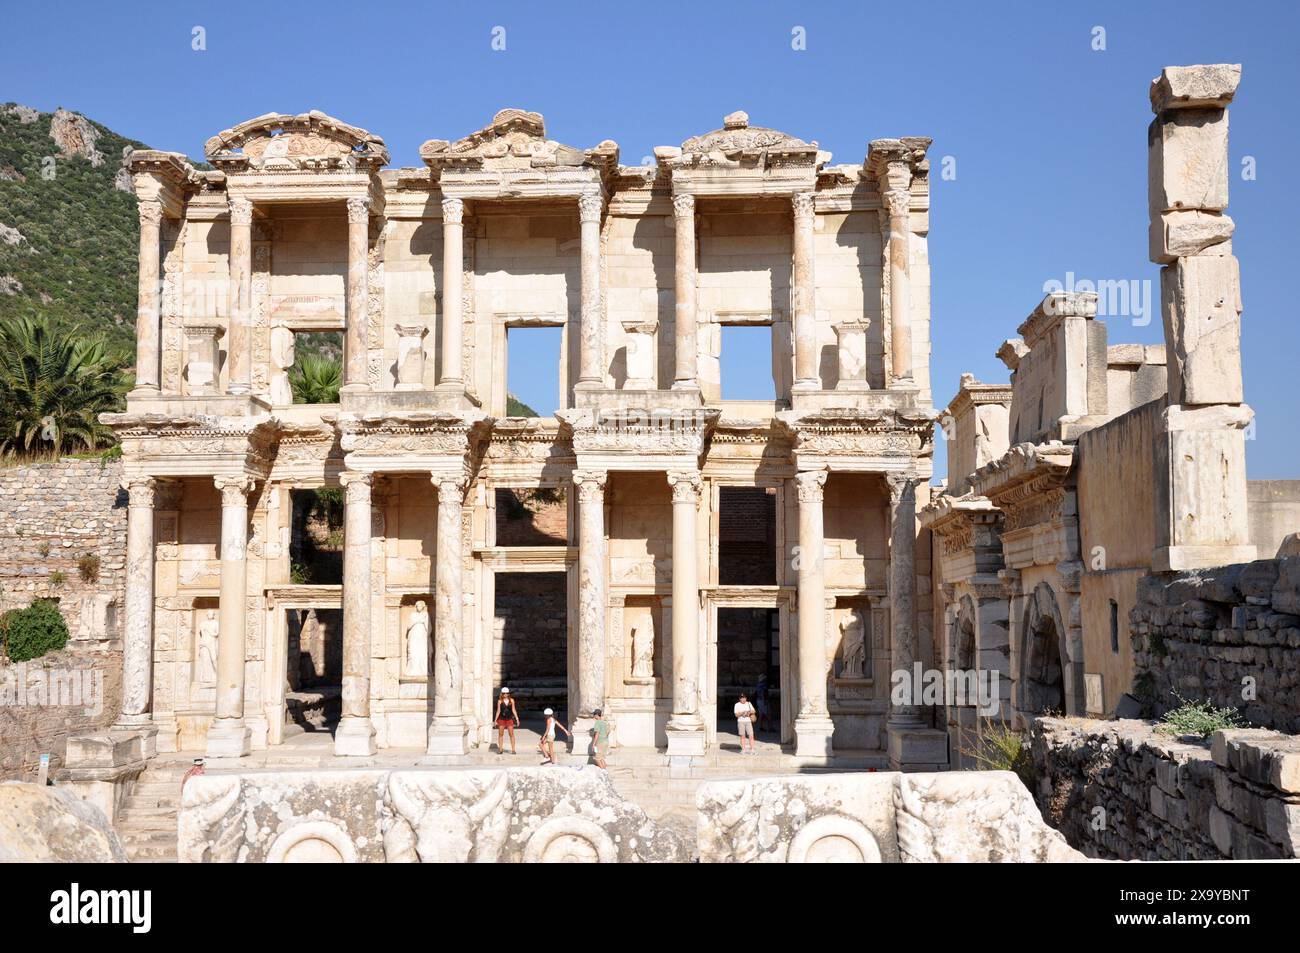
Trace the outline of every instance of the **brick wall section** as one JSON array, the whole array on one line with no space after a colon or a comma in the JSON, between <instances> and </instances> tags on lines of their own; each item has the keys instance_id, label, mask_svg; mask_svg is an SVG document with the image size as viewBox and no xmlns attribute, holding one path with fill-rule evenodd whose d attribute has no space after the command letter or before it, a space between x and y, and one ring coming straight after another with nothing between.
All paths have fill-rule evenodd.
<instances>
[{"instance_id":1,"label":"brick wall section","mask_svg":"<svg viewBox=\"0 0 1300 953\"><path fill-rule=\"evenodd\" d=\"M1216 732L1208 742L1159 734L1150 721L1040 718L1031 727L1032 752L1038 788L1036 797L1045 817L1077 849L1092 857L1126 860L1199 860L1292 858L1300 855L1300 738L1260 729Z\"/></svg>"},{"instance_id":2,"label":"brick wall section","mask_svg":"<svg viewBox=\"0 0 1300 953\"><path fill-rule=\"evenodd\" d=\"M124 590L126 547L126 496L119 486L120 463L66 459L59 461L0 470L0 611L25 606L39 598L57 598L73 638L101 640L117 633L87 630L95 615L85 604L87 597L113 598L120 610ZM83 580L79 563L86 555L99 556L98 580ZM98 627L105 626L101 611Z\"/></svg>"},{"instance_id":3,"label":"brick wall section","mask_svg":"<svg viewBox=\"0 0 1300 953\"><path fill-rule=\"evenodd\" d=\"M51 773L62 765L68 734L109 726L120 711L122 679L119 622L125 583L126 495L119 487L120 463L67 459L0 470L0 611L23 607L40 598L56 598L67 622L71 639L67 648L18 667L0 658L0 780L34 779L42 752L51 754ZM102 688L102 698L79 699L77 705L44 704L32 684L55 670L96 671L101 677L90 684ZM83 580L79 563L86 554L100 557L97 580Z\"/></svg>"},{"instance_id":4,"label":"brick wall section","mask_svg":"<svg viewBox=\"0 0 1300 953\"><path fill-rule=\"evenodd\" d=\"M1138 584L1137 602L1130 616L1138 693L1160 714L1180 704L1175 693L1191 701L1211 700L1218 707L1236 707L1251 725L1300 734L1300 556L1278 560L1270 559L1191 572L1147 577Z\"/></svg>"}]
</instances>

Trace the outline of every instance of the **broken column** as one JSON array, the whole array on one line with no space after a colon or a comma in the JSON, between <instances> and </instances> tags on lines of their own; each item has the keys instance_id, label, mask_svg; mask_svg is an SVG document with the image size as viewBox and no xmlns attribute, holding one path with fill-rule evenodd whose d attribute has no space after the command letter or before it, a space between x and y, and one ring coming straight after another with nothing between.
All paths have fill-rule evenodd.
<instances>
[{"instance_id":1,"label":"broken column","mask_svg":"<svg viewBox=\"0 0 1300 953\"><path fill-rule=\"evenodd\" d=\"M1238 263L1232 252L1233 222L1225 213L1228 202L1228 108L1240 80L1240 64L1167 67L1151 85L1150 96L1155 119L1149 128L1150 259L1161 266L1161 303L1168 359L1168 401L1158 447L1167 478L1158 489L1158 505L1165 516L1157 521L1159 535L1154 567L1157 571L1190 569L1251 560L1256 554L1248 539L1244 429L1254 415L1243 399L1240 347L1241 300Z\"/></svg>"}]
</instances>

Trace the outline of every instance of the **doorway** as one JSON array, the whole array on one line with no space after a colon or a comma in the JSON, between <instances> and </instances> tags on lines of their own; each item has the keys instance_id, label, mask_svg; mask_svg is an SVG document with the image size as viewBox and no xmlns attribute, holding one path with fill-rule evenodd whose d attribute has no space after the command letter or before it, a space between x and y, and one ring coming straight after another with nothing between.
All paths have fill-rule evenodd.
<instances>
[{"instance_id":1,"label":"doorway","mask_svg":"<svg viewBox=\"0 0 1300 953\"><path fill-rule=\"evenodd\" d=\"M716 637L716 727L719 745L724 749L738 750L740 746L734 708L742 691L759 712L759 721L754 725L757 740L778 743L781 739L782 709L780 650L781 622L779 609L774 607L722 606L717 609Z\"/></svg>"},{"instance_id":2,"label":"doorway","mask_svg":"<svg viewBox=\"0 0 1300 953\"><path fill-rule=\"evenodd\" d=\"M333 733L341 717L342 650L342 609L318 608L285 608L287 654L285 672L285 716L282 740L298 734Z\"/></svg>"},{"instance_id":3,"label":"doorway","mask_svg":"<svg viewBox=\"0 0 1300 953\"><path fill-rule=\"evenodd\" d=\"M492 706L501 687L508 687L517 707L522 727L540 732L544 727L544 709L552 707L558 720L568 725L568 574L564 572L496 572L493 607Z\"/></svg>"}]
</instances>

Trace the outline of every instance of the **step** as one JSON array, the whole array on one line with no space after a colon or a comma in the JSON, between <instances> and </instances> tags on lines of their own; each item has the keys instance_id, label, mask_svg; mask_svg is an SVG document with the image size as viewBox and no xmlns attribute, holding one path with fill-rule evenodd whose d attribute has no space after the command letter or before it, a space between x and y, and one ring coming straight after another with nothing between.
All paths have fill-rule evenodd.
<instances>
[{"instance_id":1,"label":"step","mask_svg":"<svg viewBox=\"0 0 1300 953\"><path fill-rule=\"evenodd\" d=\"M132 794L127 797L123 803L123 807L126 811L139 810L151 811L156 810L168 810L174 813L179 809L180 803L179 797L173 796L149 797Z\"/></svg>"},{"instance_id":2,"label":"step","mask_svg":"<svg viewBox=\"0 0 1300 953\"><path fill-rule=\"evenodd\" d=\"M162 808L129 808L121 813L119 825L135 825L140 826L152 824L169 824L173 826L177 823L178 812L174 809Z\"/></svg>"}]
</instances>

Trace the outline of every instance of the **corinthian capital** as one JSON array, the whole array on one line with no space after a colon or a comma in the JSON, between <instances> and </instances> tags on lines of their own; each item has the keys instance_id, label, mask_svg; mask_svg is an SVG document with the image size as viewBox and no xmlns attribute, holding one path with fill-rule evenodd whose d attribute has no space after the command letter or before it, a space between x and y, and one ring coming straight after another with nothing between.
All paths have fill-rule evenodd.
<instances>
[{"instance_id":1,"label":"corinthian capital","mask_svg":"<svg viewBox=\"0 0 1300 953\"><path fill-rule=\"evenodd\" d=\"M826 469L818 469L799 472L795 477L798 500L802 503L821 502L824 497L824 486L828 475Z\"/></svg>"},{"instance_id":2,"label":"corinthian capital","mask_svg":"<svg viewBox=\"0 0 1300 953\"><path fill-rule=\"evenodd\" d=\"M143 201L139 203L138 210L139 219L141 226L147 225L156 227L160 225L162 218L162 207L160 202L156 201Z\"/></svg>"},{"instance_id":3,"label":"corinthian capital","mask_svg":"<svg viewBox=\"0 0 1300 953\"><path fill-rule=\"evenodd\" d=\"M374 478L372 473L353 471L348 471L340 474L340 482L345 490L345 504L365 504L370 502Z\"/></svg>"},{"instance_id":4,"label":"corinthian capital","mask_svg":"<svg viewBox=\"0 0 1300 953\"><path fill-rule=\"evenodd\" d=\"M228 200L228 205L231 225L251 226L253 214L253 203L248 199L240 197L233 197Z\"/></svg>"},{"instance_id":5,"label":"corinthian capital","mask_svg":"<svg viewBox=\"0 0 1300 953\"><path fill-rule=\"evenodd\" d=\"M436 474L431 478L437 489L439 505L463 505L466 487L466 481L464 477L451 477L440 474Z\"/></svg>"},{"instance_id":6,"label":"corinthian capital","mask_svg":"<svg viewBox=\"0 0 1300 953\"><path fill-rule=\"evenodd\" d=\"M347 199L347 216L349 224L366 224L369 219L370 198L364 197L354 197Z\"/></svg>"},{"instance_id":7,"label":"corinthian capital","mask_svg":"<svg viewBox=\"0 0 1300 953\"><path fill-rule=\"evenodd\" d=\"M442 199L442 216L444 224L462 224L464 211L464 202L460 198L449 198Z\"/></svg>"},{"instance_id":8,"label":"corinthian capital","mask_svg":"<svg viewBox=\"0 0 1300 953\"><path fill-rule=\"evenodd\" d=\"M680 220L693 219L695 212L695 199L694 195L688 194L675 194L672 199L675 217Z\"/></svg>"},{"instance_id":9,"label":"corinthian capital","mask_svg":"<svg viewBox=\"0 0 1300 953\"><path fill-rule=\"evenodd\" d=\"M698 471L669 471L667 476L672 492L673 503L689 503L698 506L702 485L702 481Z\"/></svg>"},{"instance_id":10,"label":"corinthian capital","mask_svg":"<svg viewBox=\"0 0 1300 953\"><path fill-rule=\"evenodd\" d=\"M577 490L579 503L603 503L603 494L607 479L607 473L603 471L573 471L572 480Z\"/></svg>"},{"instance_id":11,"label":"corinthian capital","mask_svg":"<svg viewBox=\"0 0 1300 953\"><path fill-rule=\"evenodd\" d=\"M892 189L882 193L882 199L891 219L896 220L905 220L909 213L911 196L909 189L904 188L900 189Z\"/></svg>"},{"instance_id":12,"label":"corinthian capital","mask_svg":"<svg viewBox=\"0 0 1300 953\"><path fill-rule=\"evenodd\" d=\"M915 505L915 489L919 481L914 475L902 473L888 473L886 477L890 495L890 500L892 505L908 504Z\"/></svg>"},{"instance_id":13,"label":"corinthian capital","mask_svg":"<svg viewBox=\"0 0 1300 953\"><path fill-rule=\"evenodd\" d=\"M143 507L152 508L155 504L155 496L157 489L157 482L154 478L145 476L138 476L124 479L121 484L128 494L128 506L133 507Z\"/></svg>"},{"instance_id":14,"label":"corinthian capital","mask_svg":"<svg viewBox=\"0 0 1300 953\"><path fill-rule=\"evenodd\" d=\"M246 506L249 493L253 490L255 483L253 479L245 475L222 475L214 477L214 484L221 494L223 506Z\"/></svg>"},{"instance_id":15,"label":"corinthian capital","mask_svg":"<svg viewBox=\"0 0 1300 953\"><path fill-rule=\"evenodd\" d=\"M583 192L578 199L579 215L581 223L599 223L603 209L604 201L600 193L596 191Z\"/></svg>"},{"instance_id":16,"label":"corinthian capital","mask_svg":"<svg viewBox=\"0 0 1300 953\"><path fill-rule=\"evenodd\" d=\"M806 225L812 222L814 214L814 197L812 192L797 192L792 195L791 202L796 225Z\"/></svg>"}]
</instances>

